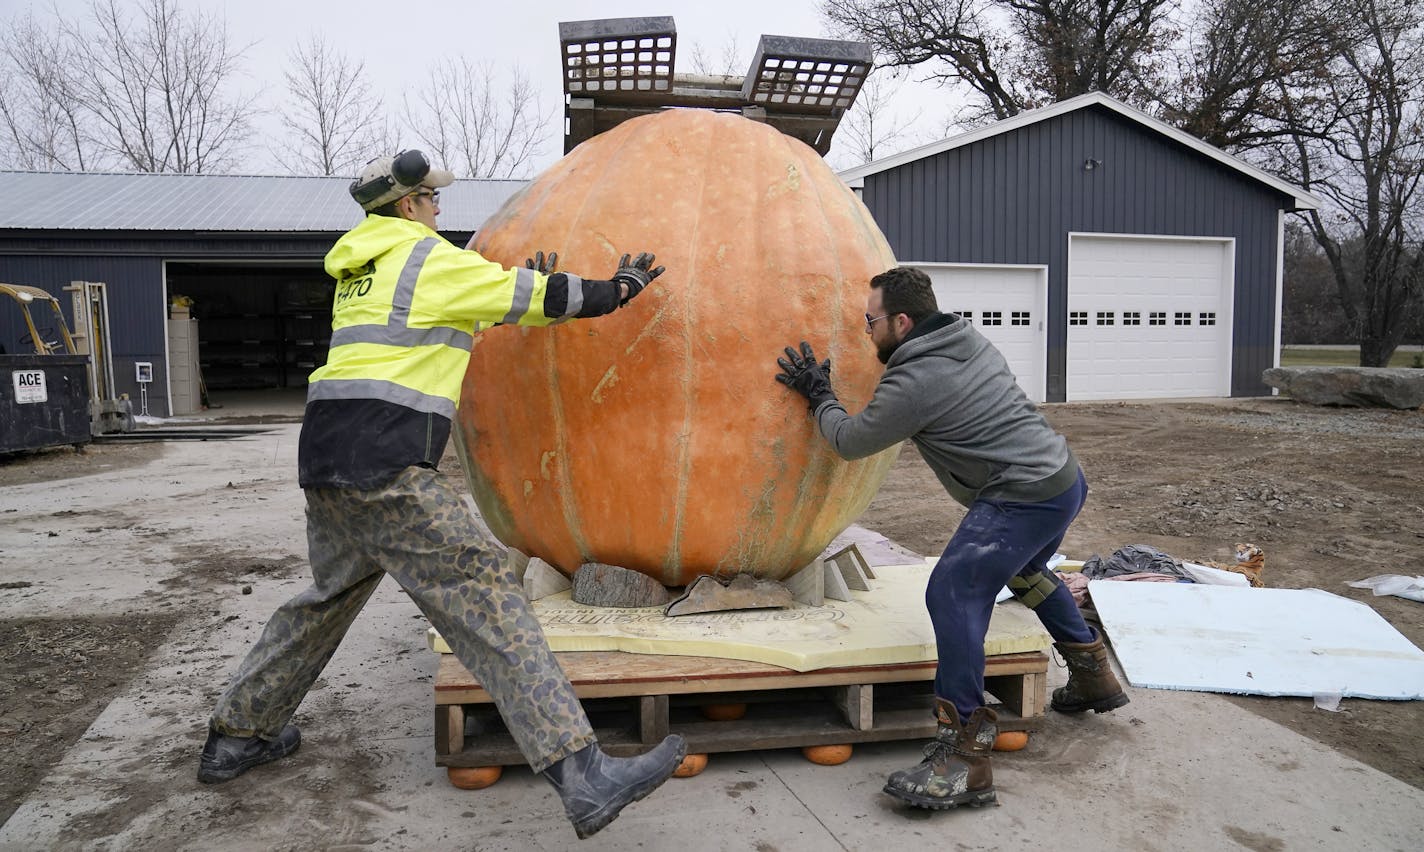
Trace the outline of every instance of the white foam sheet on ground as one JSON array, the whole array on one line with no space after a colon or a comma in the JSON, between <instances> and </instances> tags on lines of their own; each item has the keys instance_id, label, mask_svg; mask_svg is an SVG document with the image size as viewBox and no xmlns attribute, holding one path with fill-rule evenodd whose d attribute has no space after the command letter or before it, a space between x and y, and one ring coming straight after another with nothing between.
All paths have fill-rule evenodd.
<instances>
[{"instance_id":1,"label":"white foam sheet on ground","mask_svg":"<svg viewBox=\"0 0 1424 852\"><path fill-rule=\"evenodd\" d=\"M1318 590L1263 589L1205 585L1095 581L1088 585L1091 599L1131 685L1140 687L1277 696L1307 696L1336 693L1348 697L1386 699L1424 699L1424 654L1367 605Z\"/></svg>"}]
</instances>

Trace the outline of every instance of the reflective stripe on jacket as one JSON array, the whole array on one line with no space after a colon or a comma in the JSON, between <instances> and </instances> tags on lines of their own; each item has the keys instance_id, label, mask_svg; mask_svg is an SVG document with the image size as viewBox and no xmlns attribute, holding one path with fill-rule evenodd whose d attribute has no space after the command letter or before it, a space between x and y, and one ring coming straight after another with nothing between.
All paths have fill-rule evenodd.
<instances>
[{"instance_id":1,"label":"reflective stripe on jacket","mask_svg":"<svg viewBox=\"0 0 1424 852\"><path fill-rule=\"evenodd\" d=\"M308 399L377 399L450 418L454 416L474 331L495 324L546 325L579 312L582 290L575 276L567 275L569 297L560 316L549 317L544 312L549 277L522 267L508 270L472 251L459 249L419 222L370 214L363 223L343 236L326 256L326 269L337 281L333 312L333 329L327 363L311 375Z\"/></svg>"},{"instance_id":2,"label":"reflective stripe on jacket","mask_svg":"<svg viewBox=\"0 0 1424 852\"><path fill-rule=\"evenodd\" d=\"M583 281L565 272L547 276L521 267L508 270L472 251L459 249L420 222L374 214L340 238L327 255L324 267L336 280L330 348L327 363L312 373L299 449L299 479L303 488L373 488L382 486L402 470L413 465L435 466L446 446L475 332L494 324L546 325L578 314L584 307L586 289L596 283L608 292L601 301L610 301L614 285Z\"/></svg>"}]
</instances>

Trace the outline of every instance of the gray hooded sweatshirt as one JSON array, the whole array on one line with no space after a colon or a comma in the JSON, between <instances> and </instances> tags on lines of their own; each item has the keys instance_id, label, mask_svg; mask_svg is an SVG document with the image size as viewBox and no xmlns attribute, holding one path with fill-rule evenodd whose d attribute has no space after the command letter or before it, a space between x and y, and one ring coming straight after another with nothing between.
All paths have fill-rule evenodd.
<instances>
[{"instance_id":1,"label":"gray hooded sweatshirt","mask_svg":"<svg viewBox=\"0 0 1424 852\"><path fill-rule=\"evenodd\" d=\"M867 408L851 417L837 400L823 402L814 414L822 435L844 459L864 458L910 438L953 499L966 506L981 498L1015 502L1040 502L1059 496L1077 481L1079 466L1061 435L1054 431L1021 390L1001 353L967 321L955 314L937 314L923 319L893 354Z\"/></svg>"}]
</instances>

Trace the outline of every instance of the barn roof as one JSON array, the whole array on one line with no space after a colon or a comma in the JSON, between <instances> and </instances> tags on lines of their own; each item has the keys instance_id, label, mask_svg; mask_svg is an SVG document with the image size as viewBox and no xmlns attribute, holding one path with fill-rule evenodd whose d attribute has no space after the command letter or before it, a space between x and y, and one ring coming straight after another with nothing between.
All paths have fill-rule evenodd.
<instances>
[{"instance_id":1,"label":"barn roof","mask_svg":"<svg viewBox=\"0 0 1424 852\"><path fill-rule=\"evenodd\" d=\"M349 177L319 177L138 173L0 172L0 229L226 232L344 232L359 222L363 215L348 193ZM440 229L451 232L475 231L504 201L528 183L524 180L460 180L441 190Z\"/></svg>"},{"instance_id":2,"label":"barn roof","mask_svg":"<svg viewBox=\"0 0 1424 852\"><path fill-rule=\"evenodd\" d=\"M1293 199L1293 210L1317 209L1322 205L1319 198L1304 190L1141 111L1100 92L1091 92L1038 109L1024 112L979 128L840 172L840 177L853 187L862 187L864 178L931 156L1078 110L1096 106L1107 109L1149 130L1172 140Z\"/></svg>"}]
</instances>

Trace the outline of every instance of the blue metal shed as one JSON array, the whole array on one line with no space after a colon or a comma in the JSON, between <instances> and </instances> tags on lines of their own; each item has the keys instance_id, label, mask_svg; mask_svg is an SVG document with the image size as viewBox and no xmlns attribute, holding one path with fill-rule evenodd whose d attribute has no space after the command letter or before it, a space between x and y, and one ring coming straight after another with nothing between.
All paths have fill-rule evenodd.
<instances>
[{"instance_id":1,"label":"blue metal shed","mask_svg":"<svg viewBox=\"0 0 1424 852\"><path fill-rule=\"evenodd\" d=\"M942 310L965 313L1004 351L1029 396L1041 401L1142 398L1268 395L1260 372L1278 364L1284 213L1319 207L1318 198L1104 94L1093 92L841 173L880 224L900 262L925 269L934 281Z\"/></svg>"}]
</instances>

